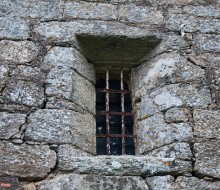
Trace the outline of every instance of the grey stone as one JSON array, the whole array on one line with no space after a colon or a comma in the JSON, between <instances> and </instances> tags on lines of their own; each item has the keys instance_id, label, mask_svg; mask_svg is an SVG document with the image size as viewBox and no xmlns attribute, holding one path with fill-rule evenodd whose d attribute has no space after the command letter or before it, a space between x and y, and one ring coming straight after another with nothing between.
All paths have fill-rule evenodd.
<instances>
[{"instance_id":1,"label":"grey stone","mask_svg":"<svg viewBox=\"0 0 220 190\"><path fill-rule=\"evenodd\" d=\"M6 81L8 77L9 72L9 68L8 65L4 64L0 65L0 92L2 92L2 91L5 86Z\"/></svg>"},{"instance_id":2,"label":"grey stone","mask_svg":"<svg viewBox=\"0 0 220 190\"><path fill-rule=\"evenodd\" d=\"M219 190L220 184L220 182L218 181L206 181L203 179L199 179L195 177L188 177L180 176L176 178L175 190L207 190Z\"/></svg>"},{"instance_id":3,"label":"grey stone","mask_svg":"<svg viewBox=\"0 0 220 190\"><path fill-rule=\"evenodd\" d=\"M94 66L88 62L85 58L80 52L73 48L61 47L53 47L46 55L44 58L44 67L48 68L59 67L59 68L62 67L68 69L72 69L86 78L90 81L94 83L95 83L95 77Z\"/></svg>"},{"instance_id":4,"label":"grey stone","mask_svg":"<svg viewBox=\"0 0 220 190\"><path fill-rule=\"evenodd\" d=\"M25 18L38 19L44 21L50 20L61 19L62 15L62 0L30 0L32 1L26 0L21 1L19 0L2 0L1 6L0 9L0 15L4 16L9 15L9 16Z\"/></svg>"},{"instance_id":5,"label":"grey stone","mask_svg":"<svg viewBox=\"0 0 220 190\"><path fill-rule=\"evenodd\" d=\"M10 104L14 103L21 104L28 106L31 106L42 107L44 102L44 89L42 84L39 84L32 82L20 80L16 80L14 79L7 82L7 83L5 88L2 94L5 101L10 103Z\"/></svg>"},{"instance_id":6,"label":"grey stone","mask_svg":"<svg viewBox=\"0 0 220 190\"><path fill-rule=\"evenodd\" d=\"M29 23L26 21L22 19L7 17L0 17L0 39L12 39L16 40L21 39L23 40L29 38L30 36L30 32Z\"/></svg>"},{"instance_id":7,"label":"grey stone","mask_svg":"<svg viewBox=\"0 0 220 190\"><path fill-rule=\"evenodd\" d=\"M158 10L156 10L156 8L144 6L137 6L133 4L128 4L130 5L123 5L119 6L119 19L123 21L127 21L131 23L142 23L150 25L156 25L161 26L163 23L163 16L162 11Z\"/></svg>"},{"instance_id":8,"label":"grey stone","mask_svg":"<svg viewBox=\"0 0 220 190\"><path fill-rule=\"evenodd\" d=\"M130 176L128 175L135 176L149 176L159 174L173 173L174 174L182 174L187 173L191 171L191 162L175 160L174 158L160 158L141 156L124 156L123 157L119 156L107 156L85 157L72 157L72 159L67 162L59 162L58 169L61 171L78 173L79 174L86 174L105 175L109 175Z\"/></svg>"},{"instance_id":9,"label":"grey stone","mask_svg":"<svg viewBox=\"0 0 220 190\"><path fill-rule=\"evenodd\" d=\"M220 18L220 10L215 6L192 6L190 5L183 8L183 9L185 13L193 15L200 17L205 17Z\"/></svg>"},{"instance_id":10,"label":"grey stone","mask_svg":"<svg viewBox=\"0 0 220 190\"><path fill-rule=\"evenodd\" d=\"M203 81L205 73L204 70L197 66L196 66L177 53L164 53L164 54L156 56L156 58L154 58L146 62L133 71L132 76L133 86L134 90L139 90L137 89L145 88L149 91L157 87L162 86L165 84L185 82L199 81Z\"/></svg>"},{"instance_id":11,"label":"grey stone","mask_svg":"<svg viewBox=\"0 0 220 190\"><path fill-rule=\"evenodd\" d=\"M189 120L192 116L191 117L191 113L188 109L184 108L173 108L169 109L167 112L166 110L165 117L165 121L169 123L178 122L188 122Z\"/></svg>"},{"instance_id":12,"label":"grey stone","mask_svg":"<svg viewBox=\"0 0 220 190\"><path fill-rule=\"evenodd\" d=\"M109 4L99 3L91 3L80 1L82 2L68 2L64 4L64 18L72 18L91 19L110 20L116 20L118 15L117 14L117 6Z\"/></svg>"},{"instance_id":13,"label":"grey stone","mask_svg":"<svg viewBox=\"0 0 220 190\"><path fill-rule=\"evenodd\" d=\"M11 102L9 103L8 101L6 105L4 101L0 103L0 109L1 111L5 111L14 113L18 112L22 113L26 113L30 111L31 109L30 107L23 105L15 104ZM0 98L1 100L1 96Z\"/></svg>"},{"instance_id":14,"label":"grey stone","mask_svg":"<svg viewBox=\"0 0 220 190\"><path fill-rule=\"evenodd\" d=\"M23 186L24 190L37 190L36 187L36 185L32 182L33 183L26 184Z\"/></svg>"},{"instance_id":15,"label":"grey stone","mask_svg":"<svg viewBox=\"0 0 220 190\"><path fill-rule=\"evenodd\" d=\"M121 176L109 176L91 175L87 175L67 174L61 174L63 175L58 175L56 176L52 179L45 180L37 183L37 188L40 190L96 190L106 190L110 189L119 190L132 190L136 189L141 190L148 190L148 187L144 180L140 177L128 176L123 177Z\"/></svg>"},{"instance_id":16,"label":"grey stone","mask_svg":"<svg viewBox=\"0 0 220 190\"><path fill-rule=\"evenodd\" d=\"M46 177L51 170L51 169L55 167L56 161L56 153L48 148L50 147L46 145L34 145L32 146L24 144L22 145L14 145L11 143L7 142L0 142L0 167L2 168L0 171L0 176L14 176L18 177L22 179L27 179L31 180L36 179L42 179Z\"/></svg>"},{"instance_id":17,"label":"grey stone","mask_svg":"<svg viewBox=\"0 0 220 190\"><path fill-rule=\"evenodd\" d=\"M148 30L147 30L132 26L128 26L124 24L117 22L94 21L90 21L82 20L82 21L60 22L55 22L57 21L52 22L42 23L33 28L33 32L41 36L44 40L48 40L49 42L53 42L72 43L76 45L78 44L76 41L75 34L80 35L87 35L108 36L125 36L134 38L135 37L145 37L148 35L152 35L152 33Z\"/></svg>"},{"instance_id":18,"label":"grey stone","mask_svg":"<svg viewBox=\"0 0 220 190\"><path fill-rule=\"evenodd\" d=\"M4 139L7 140L17 133L18 133L20 128L24 123L25 125L25 119L26 115L24 114L13 114L5 112L0 112L0 139Z\"/></svg>"},{"instance_id":19,"label":"grey stone","mask_svg":"<svg viewBox=\"0 0 220 190\"><path fill-rule=\"evenodd\" d=\"M216 53L219 53L220 51L220 39L219 35L208 34L204 35L206 34L199 34L195 35L194 41L194 45L197 51L203 52L214 53L212 52Z\"/></svg>"},{"instance_id":20,"label":"grey stone","mask_svg":"<svg viewBox=\"0 0 220 190\"><path fill-rule=\"evenodd\" d=\"M220 111L204 110L199 109L195 109L193 113L193 118L195 123L194 130L194 134L195 136L200 138L215 139L220 139Z\"/></svg>"},{"instance_id":21,"label":"grey stone","mask_svg":"<svg viewBox=\"0 0 220 190\"><path fill-rule=\"evenodd\" d=\"M52 144L65 144L67 143L72 144L81 149L91 153L95 155L95 120L93 116L87 113L83 114L76 112L68 110L51 110L45 109L43 110L38 110L35 112L30 114L28 118L29 123L25 133L25 137L29 140L40 142L46 142Z\"/></svg>"},{"instance_id":22,"label":"grey stone","mask_svg":"<svg viewBox=\"0 0 220 190\"><path fill-rule=\"evenodd\" d=\"M150 151L154 149L159 148L168 144L170 144L174 142L187 142L191 140L192 138L192 127L187 123L170 124L166 124L164 120L164 116L161 114L156 114L144 120L138 122L137 125L138 146L138 151L142 154Z\"/></svg>"},{"instance_id":23,"label":"grey stone","mask_svg":"<svg viewBox=\"0 0 220 190\"><path fill-rule=\"evenodd\" d=\"M207 141L204 141L200 143L195 143L194 146L194 152L196 160L194 169L198 176L203 176L212 177L220 179L220 165L219 167L220 159L220 151L219 153L220 147L220 142L216 140L211 140Z\"/></svg>"},{"instance_id":24,"label":"grey stone","mask_svg":"<svg viewBox=\"0 0 220 190\"><path fill-rule=\"evenodd\" d=\"M146 181L148 185L151 190L177 190L174 187L175 183L174 182L174 177L169 175L165 176L155 176L147 178L146 177Z\"/></svg>"},{"instance_id":25,"label":"grey stone","mask_svg":"<svg viewBox=\"0 0 220 190\"><path fill-rule=\"evenodd\" d=\"M153 150L146 154L148 156L152 156L162 158L175 158L183 160L187 160L190 161L192 157L192 153L190 147L191 146L187 143L171 143L173 144L163 146L163 147L158 148Z\"/></svg>"},{"instance_id":26,"label":"grey stone","mask_svg":"<svg viewBox=\"0 0 220 190\"><path fill-rule=\"evenodd\" d=\"M0 60L7 61L11 61L17 63L26 63L30 62L35 58L36 58L38 51L38 49L34 43L29 41L18 41L18 42L6 40L2 40L1 42L0 40Z\"/></svg>"}]
</instances>

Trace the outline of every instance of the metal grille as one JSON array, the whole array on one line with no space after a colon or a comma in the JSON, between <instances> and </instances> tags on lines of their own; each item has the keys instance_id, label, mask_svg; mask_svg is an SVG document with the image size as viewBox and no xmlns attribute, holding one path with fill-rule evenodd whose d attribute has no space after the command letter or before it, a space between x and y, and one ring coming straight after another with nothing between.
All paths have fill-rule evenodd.
<instances>
[{"instance_id":1,"label":"metal grille","mask_svg":"<svg viewBox=\"0 0 220 190\"><path fill-rule=\"evenodd\" d=\"M124 70L117 71L107 70L103 71L102 69L101 76L99 73L98 79L96 83L96 126L97 148L97 155L123 155L127 154L134 155L135 153L135 143L136 135L133 134L133 116L131 102L131 92L128 88L128 82L124 78ZM112 72L114 77L111 76Z\"/></svg>"}]
</instances>

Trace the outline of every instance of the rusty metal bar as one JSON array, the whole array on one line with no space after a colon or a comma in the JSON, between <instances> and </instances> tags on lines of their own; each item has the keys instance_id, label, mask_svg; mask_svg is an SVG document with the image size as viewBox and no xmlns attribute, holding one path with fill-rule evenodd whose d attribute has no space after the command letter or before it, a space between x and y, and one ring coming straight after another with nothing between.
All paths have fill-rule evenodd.
<instances>
[{"instance_id":1,"label":"rusty metal bar","mask_svg":"<svg viewBox=\"0 0 220 190\"><path fill-rule=\"evenodd\" d=\"M109 120L109 92L106 92L106 101L105 99L106 103L106 134L109 135L110 131ZM106 145L107 155L110 155L110 139L111 138L107 137L106 141ZM108 91L109 87L109 71L107 68L106 73L106 88Z\"/></svg>"},{"instance_id":2,"label":"rusty metal bar","mask_svg":"<svg viewBox=\"0 0 220 190\"><path fill-rule=\"evenodd\" d=\"M122 93L127 94L125 93L130 94L133 92L128 90L123 90L109 89L104 89L98 88L97 87L96 92L104 92L117 93Z\"/></svg>"},{"instance_id":3,"label":"rusty metal bar","mask_svg":"<svg viewBox=\"0 0 220 190\"><path fill-rule=\"evenodd\" d=\"M96 115L108 115L106 114L111 115L120 115L129 116L133 116L134 114L130 112L120 112L106 111L98 111L97 110Z\"/></svg>"},{"instance_id":4,"label":"rusty metal bar","mask_svg":"<svg viewBox=\"0 0 220 190\"><path fill-rule=\"evenodd\" d=\"M121 125L122 129L122 135L126 134L125 133L125 120L124 116L125 118L124 114L121 116L122 126ZM124 113L125 109L124 108L124 93L121 93L121 111ZM124 90L123 74L123 70L121 70L120 77L121 86L121 90ZM126 154L125 153L125 139L123 135L122 140L122 155Z\"/></svg>"},{"instance_id":5,"label":"rusty metal bar","mask_svg":"<svg viewBox=\"0 0 220 190\"><path fill-rule=\"evenodd\" d=\"M95 136L100 137L105 137L103 138L108 137L129 137L136 138L136 135L128 134L98 134Z\"/></svg>"}]
</instances>

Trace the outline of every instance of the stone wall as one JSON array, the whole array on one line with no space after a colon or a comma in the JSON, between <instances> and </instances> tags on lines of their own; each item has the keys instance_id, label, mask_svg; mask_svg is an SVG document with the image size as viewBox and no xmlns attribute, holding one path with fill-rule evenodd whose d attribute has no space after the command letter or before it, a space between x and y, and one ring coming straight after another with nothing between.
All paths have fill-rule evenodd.
<instances>
[{"instance_id":1,"label":"stone wall","mask_svg":"<svg viewBox=\"0 0 220 190\"><path fill-rule=\"evenodd\" d=\"M85 1L63 0L1 0L0 7L0 189L11 189L16 186L26 190L110 189L189 190L218 190L220 186L220 26L220 0L214 0L109 0L91 0ZM95 127L95 68L101 64L92 61L81 40L84 36L88 44L104 56L107 51L89 40L94 37L105 40L113 37L115 41L123 39L120 43L125 44L114 59L118 61L114 66L124 63L126 56L130 56L128 68L132 68L131 85L133 96L133 105L135 116L135 131L137 135L136 156L96 156ZM123 50L129 52L123 56ZM102 65L107 66L110 60Z\"/></svg>"}]
</instances>

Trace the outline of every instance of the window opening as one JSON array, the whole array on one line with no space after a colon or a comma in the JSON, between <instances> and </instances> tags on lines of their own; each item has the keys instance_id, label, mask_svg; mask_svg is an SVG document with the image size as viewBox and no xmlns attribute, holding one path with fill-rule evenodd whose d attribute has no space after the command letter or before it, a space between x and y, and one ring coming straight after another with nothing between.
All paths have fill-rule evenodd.
<instances>
[{"instance_id":1,"label":"window opening","mask_svg":"<svg viewBox=\"0 0 220 190\"><path fill-rule=\"evenodd\" d=\"M110 70L108 69L104 70L97 70L96 93L96 131L97 155L135 155L135 147L136 135L134 135L133 126L133 118L131 98L131 91L129 90L129 86L130 72L126 70Z\"/></svg>"}]
</instances>

